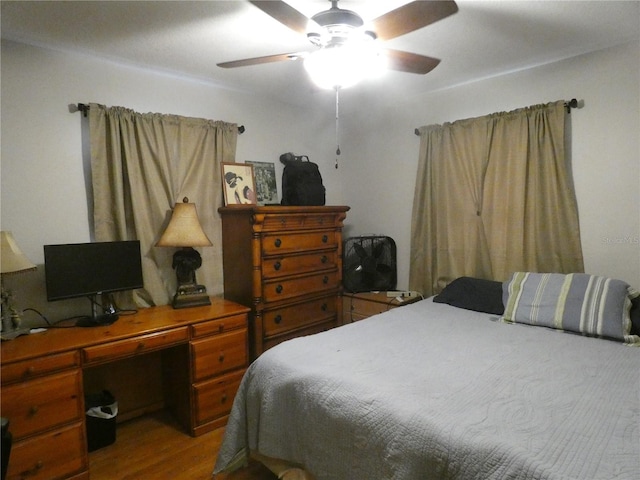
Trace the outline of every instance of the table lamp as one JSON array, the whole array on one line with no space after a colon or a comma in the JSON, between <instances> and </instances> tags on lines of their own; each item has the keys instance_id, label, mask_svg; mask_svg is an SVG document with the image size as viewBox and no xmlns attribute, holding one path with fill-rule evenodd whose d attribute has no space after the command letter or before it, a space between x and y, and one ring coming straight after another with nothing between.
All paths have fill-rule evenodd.
<instances>
[{"instance_id":1,"label":"table lamp","mask_svg":"<svg viewBox=\"0 0 640 480\"><path fill-rule=\"evenodd\" d=\"M5 275L13 274L36 270L36 265L29 261L20 249L15 241L11 232L7 231L0 231L0 273L2 308L1 314L2 330L2 339L11 339L23 334L29 333L30 328L21 328L21 315L16 309L13 304L13 293L5 289L4 282Z\"/></svg>"},{"instance_id":2,"label":"table lamp","mask_svg":"<svg viewBox=\"0 0 640 480\"><path fill-rule=\"evenodd\" d=\"M173 299L172 305L175 309L211 304L204 285L197 284L195 272L202 264L201 256L193 247L213 246L211 242L204 232L197 215L196 204L190 203L186 196L181 203L176 203L170 221L156 246L163 247L182 247L174 253L172 267L176 270L177 280L177 289Z\"/></svg>"}]
</instances>

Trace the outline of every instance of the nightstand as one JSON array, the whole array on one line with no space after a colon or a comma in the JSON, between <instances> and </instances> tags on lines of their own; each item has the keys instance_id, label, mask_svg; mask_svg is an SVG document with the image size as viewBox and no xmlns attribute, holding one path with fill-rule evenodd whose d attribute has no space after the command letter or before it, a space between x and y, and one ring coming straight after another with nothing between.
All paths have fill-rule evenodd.
<instances>
[{"instance_id":1,"label":"nightstand","mask_svg":"<svg viewBox=\"0 0 640 480\"><path fill-rule=\"evenodd\" d=\"M367 318L374 315L421 300L423 297L418 297L408 298L401 302L394 297L388 297L386 292L367 292L355 293L343 292L343 323L349 323Z\"/></svg>"}]
</instances>

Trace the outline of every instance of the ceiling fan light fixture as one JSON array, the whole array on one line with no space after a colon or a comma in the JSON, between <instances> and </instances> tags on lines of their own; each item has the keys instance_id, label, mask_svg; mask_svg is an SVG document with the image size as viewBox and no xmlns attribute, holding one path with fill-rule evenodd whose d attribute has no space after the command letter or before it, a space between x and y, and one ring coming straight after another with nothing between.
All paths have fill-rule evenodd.
<instances>
[{"instance_id":1,"label":"ceiling fan light fixture","mask_svg":"<svg viewBox=\"0 0 640 480\"><path fill-rule=\"evenodd\" d=\"M315 23L323 27L335 26L338 25L349 26L355 28L361 27L364 23L361 17L355 12L348 10L337 8L337 2L335 2L331 9L318 13L311 18Z\"/></svg>"},{"instance_id":2,"label":"ceiling fan light fixture","mask_svg":"<svg viewBox=\"0 0 640 480\"><path fill-rule=\"evenodd\" d=\"M304 61L305 69L314 83L321 88L326 89L347 88L356 84L365 79L377 76L385 69L386 59L373 44L357 43L331 45L316 51L307 56Z\"/></svg>"}]
</instances>

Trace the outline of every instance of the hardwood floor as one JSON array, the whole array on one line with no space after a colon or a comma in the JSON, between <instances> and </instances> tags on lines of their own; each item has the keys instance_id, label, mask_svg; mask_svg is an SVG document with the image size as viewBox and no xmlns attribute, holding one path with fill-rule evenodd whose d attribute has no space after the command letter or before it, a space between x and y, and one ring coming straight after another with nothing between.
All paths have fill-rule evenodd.
<instances>
[{"instance_id":1,"label":"hardwood floor","mask_svg":"<svg viewBox=\"0 0 640 480\"><path fill-rule=\"evenodd\" d=\"M223 437L224 428L194 438L183 432L172 417L167 412L161 411L119 424L116 433L116 443L89 453L91 480L155 480L172 479L211 480L215 459ZM260 464L252 463L249 467L225 476L217 476L216 480L277 480L276 476Z\"/></svg>"}]
</instances>

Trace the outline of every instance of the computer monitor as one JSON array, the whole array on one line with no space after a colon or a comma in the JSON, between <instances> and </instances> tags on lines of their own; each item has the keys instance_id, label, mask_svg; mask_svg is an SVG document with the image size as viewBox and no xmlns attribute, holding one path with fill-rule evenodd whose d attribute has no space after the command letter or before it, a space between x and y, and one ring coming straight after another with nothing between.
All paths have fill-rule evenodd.
<instances>
[{"instance_id":1,"label":"computer monitor","mask_svg":"<svg viewBox=\"0 0 640 480\"><path fill-rule=\"evenodd\" d=\"M89 318L79 320L77 325L86 326L114 323L118 315L110 301L108 306L101 303L97 298L113 292L143 288L140 244L138 240L127 241L99 242L48 245L44 246L46 292L48 302L81 297L88 297L92 303L92 314ZM102 306L103 313L98 312L98 305Z\"/></svg>"}]
</instances>

